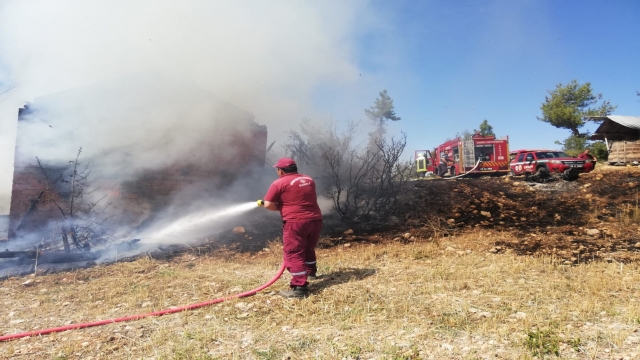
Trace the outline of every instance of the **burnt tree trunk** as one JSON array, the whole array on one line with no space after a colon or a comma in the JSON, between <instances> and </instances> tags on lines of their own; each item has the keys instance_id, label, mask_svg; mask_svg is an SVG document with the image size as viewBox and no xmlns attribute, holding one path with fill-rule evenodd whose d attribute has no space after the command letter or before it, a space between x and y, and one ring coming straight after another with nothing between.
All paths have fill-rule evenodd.
<instances>
[{"instance_id":1,"label":"burnt tree trunk","mask_svg":"<svg viewBox=\"0 0 640 360\"><path fill-rule=\"evenodd\" d=\"M66 226L63 226L61 230L62 230L61 233L64 249L65 252L68 253L70 252L70 245L68 240L68 236L69 230Z\"/></svg>"}]
</instances>

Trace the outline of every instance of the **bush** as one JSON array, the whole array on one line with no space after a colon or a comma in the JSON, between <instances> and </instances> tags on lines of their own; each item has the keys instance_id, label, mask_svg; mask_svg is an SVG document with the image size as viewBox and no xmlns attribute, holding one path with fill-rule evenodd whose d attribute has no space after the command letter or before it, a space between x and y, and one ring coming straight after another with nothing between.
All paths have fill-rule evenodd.
<instances>
[{"instance_id":1,"label":"bush","mask_svg":"<svg viewBox=\"0 0 640 360\"><path fill-rule=\"evenodd\" d=\"M588 147L590 151L598 160L602 160L603 161L608 159L608 150L606 144L603 142L599 141L593 143Z\"/></svg>"},{"instance_id":2,"label":"bush","mask_svg":"<svg viewBox=\"0 0 640 360\"><path fill-rule=\"evenodd\" d=\"M526 348L530 350L534 356L543 358L547 355L554 355L559 356L559 349L560 339L556 333L553 330L550 329L546 330L532 330L527 333L527 337L525 343Z\"/></svg>"},{"instance_id":3,"label":"bush","mask_svg":"<svg viewBox=\"0 0 640 360\"><path fill-rule=\"evenodd\" d=\"M530 350L533 355L543 358L547 355L552 355L560 356L560 338L552 329L544 330L535 330L531 330L527 333L527 337L525 341L525 346Z\"/></svg>"},{"instance_id":4,"label":"bush","mask_svg":"<svg viewBox=\"0 0 640 360\"><path fill-rule=\"evenodd\" d=\"M371 146L358 147L354 140L358 124L349 122L342 134L333 126L317 127L307 121L302 124L301 131L291 131L288 142L284 147L286 152L301 165L305 167L305 172L317 179L320 188L333 202L333 209L345 220L373 220L385 217L395 207L400 190L405 182L411 177L413 167L410 162L400 160L406 146L406 134L402 133L400 137L380 138L373 140Z\"/></svg>"}]
</instances>

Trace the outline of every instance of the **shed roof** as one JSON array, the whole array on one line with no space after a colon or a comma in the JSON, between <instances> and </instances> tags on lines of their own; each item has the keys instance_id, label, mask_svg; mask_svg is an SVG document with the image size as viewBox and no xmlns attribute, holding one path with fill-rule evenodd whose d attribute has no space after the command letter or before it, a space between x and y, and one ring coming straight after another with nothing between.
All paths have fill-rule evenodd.
<instances>
[{"instance_id":1,"label":"shed roof","mask_svg":"<svg viewBox=\"0 0 640 360\"><path fill-rule=\"evenodd\" d=\"M591 117L591 119L603 121L601 125L597 128L595 132L591 137L592 140L602 140L606 138L610 140L635 140L640 139L640 116L609 115L610 116L603 116Z\"/></svg>"}]
</instances>

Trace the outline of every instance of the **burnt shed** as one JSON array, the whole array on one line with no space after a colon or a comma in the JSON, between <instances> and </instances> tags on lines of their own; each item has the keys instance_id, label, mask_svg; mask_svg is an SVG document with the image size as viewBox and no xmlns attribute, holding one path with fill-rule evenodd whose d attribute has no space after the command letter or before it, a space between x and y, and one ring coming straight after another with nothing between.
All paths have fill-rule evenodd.
<instances>
[{"instance_id":1,"label":"burnt shed","mask_svg":"<svg viewBox=\"0 0 640 360\"><path fill-rule=\"evenodd\" d=\"M590 138L592 140L600 140L605 141L609 153L608 162L613 165L640 164L640 116L608 115L610 116L591 117L592 119L603 121Z\"/></svg>"},{"instance_id":2,"label":"burnt shed","mask_svg":"<svg viewBox=\"0 0 640 360\"><path fill-rule=\"evenodd\" d=\"M8 231L9 240L29 237L35 241L56 235L64 222L63 212L70 213L68 184L60 181L62 175L69 173L69 164L82 146L81 164L89 167L91 174L87 189L98 189L91 196L112 204L109 209L117 210L118 226L131 228L142 224L173 203L178 195L191 188L191 197L180 195L187 203L194 198L205 198L219 192L250 171L261 169L265 160L267 136L267 127L256 123L254 115L201 89L194 84L149 74L91 85L43 96L19 110L13 180Z\"/></svg>"}]
</instances>

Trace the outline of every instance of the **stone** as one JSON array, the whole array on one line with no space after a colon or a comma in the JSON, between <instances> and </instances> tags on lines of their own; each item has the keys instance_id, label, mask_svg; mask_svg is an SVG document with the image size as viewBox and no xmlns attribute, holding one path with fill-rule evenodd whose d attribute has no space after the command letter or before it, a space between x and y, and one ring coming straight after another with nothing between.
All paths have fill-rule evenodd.
<instances>
[{"instance_id":1,"label":"stone","mask_svg":"<svg viewBox=\"0 0 640 360\"><path fill-rule=\"evenodd\" d=\"M410 233L406 233L402 235L405 239L408 239L412 237L412 234Z\"/></svg>"},{"instance_id":2,"label":"stone","mask_svg":"<svg viewBox=\"0 0 640 360\"><path fill-rule=\"evenodd\" d=\"M344 230L344 234L352 234L355 232L351 229L349 229L345 231Z\"/></svg>"},{"instance_id":3,"label":"stone","mask_svg":"<svg viewBox=\"0 0 640 360\"><path fill-rule=\"evenodd\" d=\"M234 233L238 234L245 233L245 231L244 227L234 227L232 231Z\"/></svg>"},{"instance_id":4,"label":"stone","mask_svg":"<svg viewBox=\"0 0 640 360\"><path fill-rule=\"evenodd\" d=\"M636 248L640 248L640 242L638 242L633 246Z\"/></svg>"},{"instance_id":5,"label":"stone","mask_svg":"<svg viewBox=\"0 0 640 360\"><path fill-rule=\"evenodd\" d=\"M450 225L451 225L455 224L455 220L453 219L448 219L446 222Z\"/></svg>"},{"instance_id":6,"label":"stone","mask_svg":"<svg viewBox=\"0 0 640 360\"><path fill-rule=\"evenodd\" d=\"M245 310L249 307L247 303L245 302L240 302L236 304L235 303L234 307L241 310Z\"/></svg>"},{"instance_id":7,"label":"stone","mask_svg":"<svg viewBox=\"0 0 640 360\"><path fill-rule=\"evenodd\" d=\"M519 319L525 319L527 316L527 314L523 312L516 312L513 316L514 318Z\"/></svg>"},{"instance_id":8,"label":"stone","mask_svg":"<svg viewBox=\"0 0 640 360\"><path fill-rule=\"evenodd\" d=\"M596 229L585 229L585 233L588 235L592 236L596 236L600 235L600 230Z\"/></svg>"},{"instance_id":9,"label":"stone","mask_svg":"<svg viewBox=\"0 0 640 360\"><path fill-rule=\"evenodd\" d=\"M491 216L492 216L490 212L486 211L482 211L480 212L481 214L482 215L486 217L491 218Z\"/></svg>"}]
</instances>

